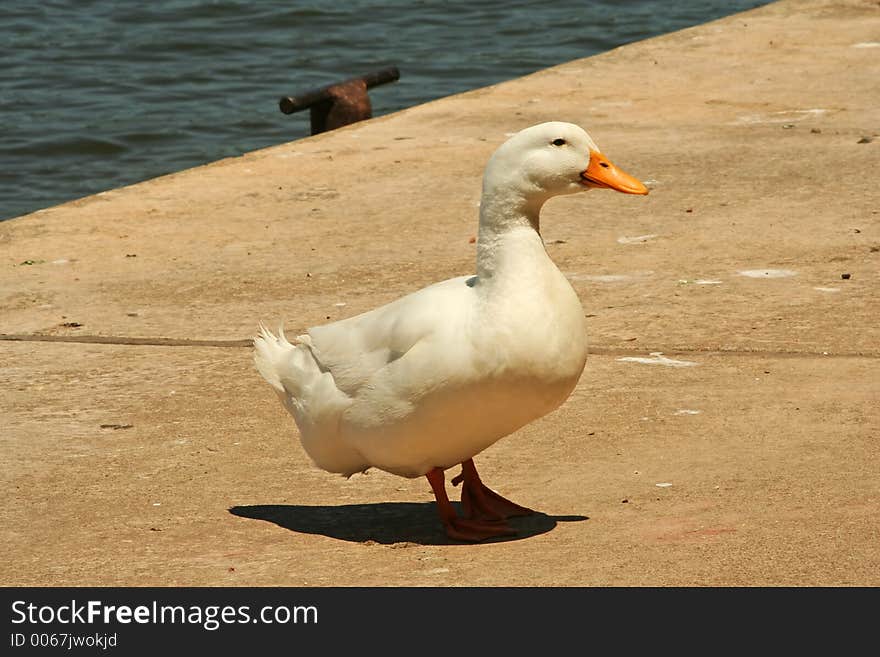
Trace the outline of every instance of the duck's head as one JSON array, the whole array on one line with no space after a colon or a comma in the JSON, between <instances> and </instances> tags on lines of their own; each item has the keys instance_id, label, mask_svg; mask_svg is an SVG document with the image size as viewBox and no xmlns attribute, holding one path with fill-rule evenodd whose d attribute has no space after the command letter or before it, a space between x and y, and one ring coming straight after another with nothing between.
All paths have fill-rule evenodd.
<instances>
[{"instance_id":1,"label":"duck's head","mask_svg":"<svg viewBox=\"0 0 880 657\"><path fill-rule=\"evenodd\" d=\"M517 133L497 149L487 164L484 180L487 186L515 191L526 196L539 198L541 202L553 196L573 193L594 188L606 188L629 194L648 195L648 190L642 182L618 168L601 152L586 131L574 124L562 122L548 122L529 127Z\"/></svg>"}]
</instances>

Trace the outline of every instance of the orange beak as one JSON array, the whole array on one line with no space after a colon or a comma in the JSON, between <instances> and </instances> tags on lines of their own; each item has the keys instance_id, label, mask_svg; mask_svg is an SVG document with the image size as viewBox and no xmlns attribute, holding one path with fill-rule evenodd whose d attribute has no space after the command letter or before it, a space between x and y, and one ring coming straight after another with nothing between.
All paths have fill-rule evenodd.
<instances>
[{"instance_id":1,"label":"orange beak","mask_svg":"<svg viewBox=\"0 0 880 657\"><path fill-rule=\"evenodd\" d=\"M591 150L590 162L587 170L581 173L582 183L589 187L609 188L624 193L630 194L647 195L649 191L642 182L615 166L599 151Z\"/></svg>"}]
</instances>

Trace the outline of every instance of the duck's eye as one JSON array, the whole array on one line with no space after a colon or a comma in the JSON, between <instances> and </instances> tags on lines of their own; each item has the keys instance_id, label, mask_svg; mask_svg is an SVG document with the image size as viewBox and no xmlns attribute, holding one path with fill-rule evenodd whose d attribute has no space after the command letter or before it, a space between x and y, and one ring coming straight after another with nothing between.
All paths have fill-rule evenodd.
<instances>
[{"instance_id":1,"label":"duck's eye","mask_svg":"<svg viewBox=\"0 0 880 657\"><path fill-rule=\"evenodd\" d=\"M555 146L562 146L566 144L566 140L561 138L557 138L552 141L551 144Z\"/></svg>"}]
</instances>

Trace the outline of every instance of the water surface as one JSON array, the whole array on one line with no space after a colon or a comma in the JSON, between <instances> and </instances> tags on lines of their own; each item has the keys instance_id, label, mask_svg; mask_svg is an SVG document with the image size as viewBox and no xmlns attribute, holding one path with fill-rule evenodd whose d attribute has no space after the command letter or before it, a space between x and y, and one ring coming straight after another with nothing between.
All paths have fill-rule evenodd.
<instances>
[{"instance_id":1,"label":"water surface","mask_svg":"<svg viewBox=\"0 0 880 657\"><path fill-rule=\"evenodd\" d=\"M0 5L0 112L4 134L0 148L0 220L69 200L308 135L308 112L285 116L278 111L277 99L394 64L401 70L401 81L371 90L374 115L381 115L447 95L492 84L638 40L765 4L763 0L645 0L576 2L416 0L324 2L217 0L167 0L163 2L123 2L108 0L3 1Z\"/></svg>"}]
</instances>

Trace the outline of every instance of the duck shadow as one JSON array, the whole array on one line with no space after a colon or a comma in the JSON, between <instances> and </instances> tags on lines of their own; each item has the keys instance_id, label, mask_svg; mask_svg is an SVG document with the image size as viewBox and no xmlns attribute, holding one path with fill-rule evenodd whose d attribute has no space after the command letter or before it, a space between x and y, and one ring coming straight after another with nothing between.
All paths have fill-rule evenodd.
<instances>
[{"instance_id":1,"label":"duck shadow","mask_svg":"<svg viewBox=\"0 0 880 657\"><path fill-rule=\"evenodd\" d=\"M340 540L362 543L370 541L385 545L408 543L427 545L464 545L448 538L443 531L434 502L386 502L379 503L330 506L282 505L253 505L232 507L228 511L235 516L270 522L291 531L307 534L318 534ZM580 515L552 516L539 512L528 516L511 518L507 521L517 534L489 539L483 543L494 543L520 540L548 532L560 522L588 521L588 517ZM460 504L453 503L460 515Z\"/></svg>"}]
</instances>

